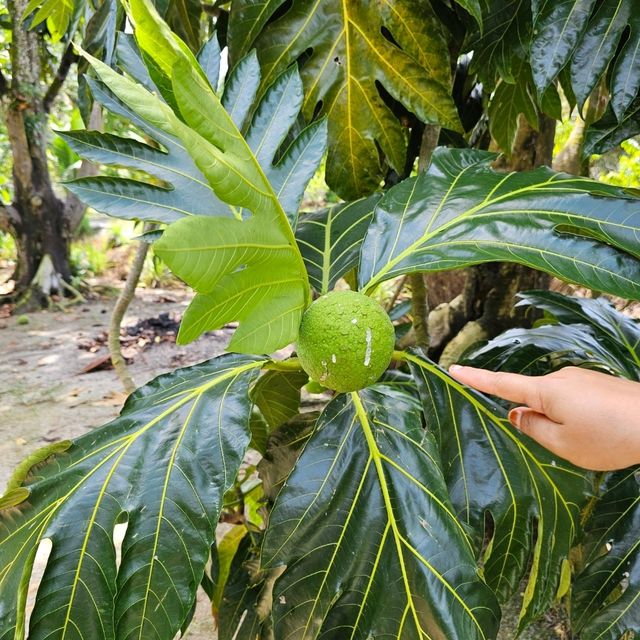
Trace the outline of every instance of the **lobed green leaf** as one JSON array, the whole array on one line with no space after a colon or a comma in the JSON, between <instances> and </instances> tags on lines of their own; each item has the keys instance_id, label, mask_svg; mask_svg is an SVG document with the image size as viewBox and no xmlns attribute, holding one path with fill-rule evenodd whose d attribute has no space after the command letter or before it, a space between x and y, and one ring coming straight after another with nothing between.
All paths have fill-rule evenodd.
<instances>
[{"instance_id":1,"label":"lobed green leaf","mask_svg":"<svg viewBox=\"0 0 640 640\"><path fill-rule=\"evenodd\" d=\"M309 301L309 288L305 268L292 231L300 198L324 151L326 133L322 121L302 132L276 164L274 159L297 114L302 97L300 81L295 70L287 71L264 96L247 133L252 149L213 90L206 74L150 7L147 0L138 0L129 7L143 34L136 34L143 50L150 54L155 37L166 46L159 69L171 69L171 101L177 111L148 89L86 54L98 75L116 99L116 110L132 112L137 120L151 127L173 147L169 152L145 144L91 134L71 134L70 138L76 149L104 162L129 164L172 182L153 186L120 179L91 178L72 185L78 194L97 192L92 201L112 208L125 204L124 211L152 212L156 208L170 219L183 215L155 245L156 251L179 276L199 291L183 320L178 339L183 342L193 340L203 332L236 320L242 322L230 344L230 349L248 353L272 352L296 339L302 311ZM197 216L185 208L178 209L181 193L171 194L171 187L187 188L190 179L210 188L236 219ZM185 171L176 157L184 151L197 172ZM139 76L144 76L135 57L129 53ZM151 195L141 208L135 200ZM100 193L100 187L107 185L110 194ZM184 197L199 200L195 193Z\"/></svg>"},{"instance_id":2,"label":"lobed green leaf","mask_svg":"<svg viewBox=\"0 0 640 640\"><path fill-rule=\"evenodd\" d=\"M75 440L69 448L40 464L36 473L24 476L22 481L29 498L14 506L5 505L0 514L0 639L24 638L26 593L38 544L49 539L52 547L30 619L29 639L85 637L115 640L152 637L171 640L191 611L212 543L224 493L232 486L249 440L249 388L265 361L254 357L227 355L158 377L129 397L118 419ZM114 546L114 526L127 522L119 567Z\"/></svg>"},{"instance_id":3,"label":"lobed green leaf","mask_svg":"<svg viewBox=\"0 0 640 640\"><path fill-rule=\"evenodd\" d=\"M549 87L569 60L577 44L585 32L595 0L565 0L558 2L544 2L538 3L538 8L533 17L533 36L531 40L530 59L534 80L540 96Z\"/></svg>"},{"instance_id":4,"label":"lobed green leaf","mask_svg":"<svg viewBox=\"0 0 640 640\"><path fill-rule=\"evenodd\" d=\"M304 260L310 282L317 292L323 294L332 290L338 280L353 268L357 267L360 248L373 214L375 204L380 199L380 195L375 195L349 203L338 204L320 211L303 215L296 230L296 239Z\"/></svg>"},{"instance_id":5,"label":"lobed green leaf","mask_svg":"<svg viewBox=\"0 0 640 640\"><path fill-rule=\"evenodd\" d=\"M592 487L589 474L554 456L510 425L504 408L462 385L433 363L416 353L406 356L420 392L428 431L434 434L438 443L444 475L456 515L473 529L476 552L483 550L487 513L492 517L491 539L482 556L483 577L503 602L515 592L528 569L527 582L520 617L519 630L547 610L555 598L563 567L568 561L569 553L580 531L580 512Z\"/></svg>"},{"instance_id":6,"label":"lobed green leaf","mask_svg":"<svg viewBox=\"0 0 640 640\"><path fill-rule=\"evenodd\" d=\"M581 109L607 68L616 51L623 33L629 21L633 8L633 0L606 0L597 5L586 30L572 54L571 61L571 78L573 90L579 105ZM630 73L640 76L640 72L636 69L629 69ZM612 91L616 88L612 86Z\"/></svg>"},{"instance_id":7,"label":"lobed green leaf","mask_svg":"<svg viewBox=\"0 0 640 640\"><path fill-rule=\"evenodd\" d=\"M637 478L638 468L633 468L608 475L600 488L600 498L587 528L587 533L582 545L583 555L580 569L577 573L572 592L572 624L584 640L617 640L629 632L640 634L640 540L638 533L640 526L640 491Z\"/></svg>"},{"instance_id":8,"label":"lobed green leaf","mask_svg":"<svg viewBox=\"0 0 640 640\"><path fill-rule=\"evenodd\" d=\"M230 50L232 59L238 59L255 42L263 72L262 91L281 73L302 56L310 55L301 70L305 91L303 112L308 122L319 113L328 115L329 153L327 160L327 183L346 200L366 195L377 188L384 174L384 167L380 162L380 149L390 165L400 174L404 166L407 141L404 128L382 98L376 84L380 83L389 94L425 122L443 125L457 130L460 125L450 94L449 53L441 24L429 3L416 4L402 0L389 0L375 5L366 3L356 4L341 0L310 4L298 0L266 28L261 27L282 3L242 0L232 6L230 22Z\"/></svg>"},{"instance_id":9,"label":"lobed green leaf","mask_svg":"<svg viewBox=\"0 0 640 640\"><path fill-rule=\"evenodd\" d=\"M590 180L554 172L547 168L515 173L498 173L488 166L494 155L482 151L437 149L429 170L390 189L376 206L373 219L362 246L359 278L360 288L370 291L382 281L406 273L446 270L492 261L508 261L526 265L590 288L633 299L640 299L640 200L622 190Z\"/></svg>"},{"instance_id":10,"label":"lobed green leaf","mask_svg":"<svg viewBox=\"0 0 640 640\"><path fill-rule=\"evenodd\" d=\"M501 79L497 85L488 107L489 125L491 136L506 154L510 155L515 141L519 123L519 115L523 114L532 127L538 129L538 112L535 96L531 95L531 71L527 63L521 62L514 66L514 83L509 83Z\"/></svg>"},{"instance_id":11,"label":"lobed green leaf","mask_svg":"<svg viewBox=\"0 0 640 640\"><path fill-rule=\"evenodd\" d=\"M492 638L496 634L499 612L494 595L479 578L467 533L455 517L450 505L433 437L422 428L418 405L410 395L380 385L361 392L338 396L329 403L273 508L262 548L262 568L286 567L273 589L273 620L275 637L307 639L322 637L361 638L375 635L415 640L419 638Z\"/></svg>"},{"instance_id":12,"label":"lobed green leaf","mask_svg":"<svg viewBox=\"0 0 640 640\"><path fill-rule=\"evenodd\" d=\"M308 382L309 378L305 371L267 371L257 382L251 392L251 397L260 410L268 425L270 430L274 430L298 414L300 409L300 395L302 386Z\"/></svg>"},{"instance_id":13,"label":"lobed green leaf","mask_svg":"<svg viewBox=\"0 0 640 640\"><path fill-rule=\"evenodd\" d=\"M636 97L623 117L618 120L611 106L607 108L603 117L589 127L586 133L582 155L584 159L594 153L602 154L628 139L640 134L640 97Z\"/></svg>"},{"instance_id":14,"label":"lobed green leaf","mask_svg":"<svg viewBox=\"0 0 640 640\"><path fill-rule=\"evenodd\" d=\"M545 318L537 322L533 328L516 328L508 331L482 345L473 347L463 355L468 364L494 370L508 370L530 375L542 375L567 364L602 369L632 380L640 380L640 324L618 311L604 298L591 299L565 296L553 291L529 291L518 294L520 301L516 306L531 306L546 312Z\"/></svg>"}]
</instances>

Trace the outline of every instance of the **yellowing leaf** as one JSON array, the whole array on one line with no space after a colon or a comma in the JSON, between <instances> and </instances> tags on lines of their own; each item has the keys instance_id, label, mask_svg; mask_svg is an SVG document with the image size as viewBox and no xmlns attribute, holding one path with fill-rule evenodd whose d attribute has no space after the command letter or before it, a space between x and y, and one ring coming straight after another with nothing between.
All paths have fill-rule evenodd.
<instances>
[{"instance_id":1,"label":"yellowing leaf","mask_svg":"<svg viewBox=\"0 0 640 640\"><path fill-rule=\"evenodd\" d=\"M268 86L278 74L305 53L310 54L301 71L305 89L304 113L308 120L318 111L329 116L329 153L327 161L327 179L330 186L344 198L349 199L368 194L377 188L383 176L384 168L380 163L378 145L391 166L401 172L405 161L406 145L405 129L382 98L380 87L425 122L459 129L458 118L450 93L449 53L441 25L428 2L417 3L406 0L386 0L382 2L349 2L345 0L326 0L310 3L303 0L295 0L288 11L265 29L256 44L263 71L263 87ZM279 3L244 0L233 6L231 14L231 55L248 50L255 33L254 23L242 18L248 10L260 20L274 11Z\"/></svg>"}]
</instances>

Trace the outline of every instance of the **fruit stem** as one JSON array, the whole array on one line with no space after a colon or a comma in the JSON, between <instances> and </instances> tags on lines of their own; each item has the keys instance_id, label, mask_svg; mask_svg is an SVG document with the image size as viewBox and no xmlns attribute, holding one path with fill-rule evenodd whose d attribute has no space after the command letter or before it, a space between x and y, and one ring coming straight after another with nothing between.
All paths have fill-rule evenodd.
<instances>
[{"instance_id":1,"label":"fruit stem","mask_svg":"<svg viewBox=\"0 0 640 640\"><path fill-rule=\"evenodd\" d=\"M268 362L264 365L263 369L280 371L302 371L302 368L299 362L298 358L288 358L290 359L279 361L281 360L273 360Z\"/></svg>"},{"instance_id":2,"label":"fruit stem","mask_svg":"<svg viewBox=\"0 0 640 640\"><path fill-rule=\"evenodd\" d=\"M392 354L392 359L398 361L404 362L408 360L406 352L397 350L394 350Z\"/></svg>"}]
</instances>

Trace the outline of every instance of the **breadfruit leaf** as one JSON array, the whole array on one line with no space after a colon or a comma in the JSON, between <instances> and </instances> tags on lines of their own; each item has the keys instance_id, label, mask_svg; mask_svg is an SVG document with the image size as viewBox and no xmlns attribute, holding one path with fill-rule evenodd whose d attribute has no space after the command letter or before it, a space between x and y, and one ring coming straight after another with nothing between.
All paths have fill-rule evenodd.
<instances>
[{"instance_id":1,"label":"breadfruit leaf","mask_svg":"<svg viewBox=\"0 0 640 640\"><path fill-rule=\"evenodd\" d=\"M273 617L275 637L308 639L326 637L363 637L488 639L495 637L499 615L496 598L479 577L471 543L450 504L434 437L422 427L419 403L406 393L378 385L360 392L339 395L329 403L273 507L262 549L262 567L268 569L287 566L276 582L273 591Z\"/></svg>"},{"instance_id":2,"label":"breadfruit leaf","mask_svg":"<svg viewBox=\"0 0 640 640\"><path fill-rule=\"evenodd\" d=\"M21 487L29 496L18 504L3 504L0 513L0 639L24 638L26 596L36 551L43 540L51 542L51 550L30 618L29 637L34 640L49 638L98 638L108 640L151 637L172 640L191 610L212 544L224 493L232 486L250 438L249 423L251 408L249 389L265 361L258 358L230 354L161 376L130 395L118 419L81 437L40 462L36 472L24 476ZM118 568L113 533L117 524L127 523Z\"/></svg>"},{"instance_id":3,"label":"breadfruit leaf","mask_svg":"<svg viewBox=\"0 0 640 640\"><path fill-rule=\"evenodd\" d=\"M640 299L640 199L621 189L587 179L555 172L547 168L515 173L500 173L489 167L494 155L480 150L436 150L428 171L406 180L389 190L375 207L373 219L361 248L359 278L361 290L371 291L380 282L404 273L447 270L492 261L510 261L545 271L561 279L626 298Z\"/></svg>"}]
</instances>

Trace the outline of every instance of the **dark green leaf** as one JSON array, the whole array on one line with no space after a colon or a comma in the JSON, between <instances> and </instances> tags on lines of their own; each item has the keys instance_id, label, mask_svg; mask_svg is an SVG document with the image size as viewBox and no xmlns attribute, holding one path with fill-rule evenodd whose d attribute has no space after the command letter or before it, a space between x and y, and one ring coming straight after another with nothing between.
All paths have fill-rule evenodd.
<instances>
[{"instance_id":1,"label":"dark green leaf","mask_svg":"<svg viewBox=\"0 0 640 640\"><path fill-rule=\"evenodd\" d=\"M571 76L573 88L578 104L581 109L603 74L615 52L621 37L628 23L632 10L633 1L625 0L604 0L600 5L590 20L587 29L572 55L571 68Z\"/></svg>"},{"instance_id":2,"label":"dark green leaf","mask_svg":"<svg viewBox=\"0 0 640 640\"><path fill-rule=\"evenodd\" d=\"M556 84L552 83L544 93L540 102L540 109L548 116L555 120L562 121L563 119L563 108L561 99Z\"/></svg>"},{"instance_id":3,"label":"dark green leaf","mask_svg":"<svg viewBox=\"0 0 640 640\"><path fill-rule=\"evenodd\" d=\"M170 27L189 47L194 52L199 50L202 44L201 31L201 18L203 10L203 3L199 0L170 0L167 11L163 16Z\"/></svg>"},{"instance_id":4,"label":"dark green leaf","mask_svg":"<svg viewBox=\"0 0 640 640\"><path fill-rule=\"evenodd\" d=\"M590 326L604 347L612 352L618 351L620 360L626 358L630 368L640 369L640 326L639 322L617 311L607 299L602 297L594 299L565 296L556 292L543 290L539 291L529 291L518 294L521 299L517 306L531 305L550 314L560 323L569 324L583 323Z\"/></svg>"},{"instance_id":5,"label":"dark green leaf","mask_svg":"<svg viewBox=\"0 0 640 640\"><path fill-rule=\"evenodd\" d=\"M309 379L307 374L303 371L267 371L257 382L252 391L251 397L266 420L271 430L275 429L294 416L298 414L300 402L300 391L302 387Z\"/></svg>"},{"instance_id":6,"label":"dark green leaf","mask_svg":"<svg viewBox=\"0 0 640 640\"><path fill-rule=\"evenodd\" d=\"M304 215L300 220L296 232L296 238L304 259L310 281L316 292L324 294L331 290L339 279L346 273L357 266L360 248L373 214L373 208L381 196L375 195L368 198L349 203L339 204L324 210Z\"/></svg>"},{"instance_id":7,"label":"dark green leaf","mask_svg":"<svg viewBox=\"0 0 640 640\"><path fill-rule=\"evenodd\" d=\"M250 423L251 437L250 447L262 454L265 452L270 429L268 424L256 406L254 405L251 416Z\"/></svg>"},{"instance_id":8,"label":"dark green leaf","mask_svg":"<svg viewBox=\"0 0 640 640\"><path fill-rule=\"evenodd\" d=\"M595 0L569 0L551 1L543 0L534 16L533 31L533 36L530 47L530 60L534 81L539 95L542 95L553 82L561 70L567 63L586 28Z\"/></svg>"},{"instance_id":9,"label":"dark green leaf","mask_svg":"<svg viewBox=\"0 0 640 640\"><path fill-rule=\"evenodd\" d=\"M483 555L483 577L503 601L513 594L531 563L521 612L520 629L545 611L555 599L560 576L580 527L580 509L592 487L588 474L555 457L508 423L505 409L459 383L434 364L418 355L407 355L422 397L427 428L438 439L445 478L457 517L473 528L478 552L483 546L487 513L491 515L493 525L491 540Z\"/></svg>"},{"instance_id":10,"label":"dark green leaf","mask_svg":"<svg viewBox=\"0 0 640 640\"><path fill-rule=\"evenodd\" d=\"M0 639L23 638L26 592L37 546L44 538L52 541L52 548L31 617L29 637L35 640L57 636L95 638L107 640L147 637L172 639L191 609L214 536L223 494L232 485L249 440L248 422L250 412L249 387L263 364L262 359L227 355L159 377L131 395L118 419L79 438L66 452L57 455L23 481L30 494L28 501L0 513ZM116 569L113 530L125 515L127 524L120 567Z\"/></svg>"},{"instance_id":11,"label":"dark green leaf","mask_svg":"<svg viewBox=\"0 0 640 640\"><path fill-rule=\"evenodd\" d=\"M591 288L634 299L640 299L640 201L619 189L583 178L572 177L543 168L532 171L506 174L494 171L488 166L494 156L480 150L436 150L429 170L390 189L377 205L361 250L360 287L368 292L383 281L405 273L450 269L496 260L520 263Z\"/></svg>"},{"instance_id":12,"label":"dark green leaf","mask_svg":"<svg viewBox=\"0 0 640 640\"><path fill-rule=\"evenodd\" d=\"M244 57L248 52L265 25L277 9L283 4L285 0L234 0L230 11L228 37L230 44L230 55L232 64Z\"/></svg>"},{"instance_id":13,"label":"dark green leaf","mask_svg":"<svg viewBox=\"0 0 640 640\"><path fill-rule=\"evenodd\" d=\"M116 45L116 41L122 33L116 34L117 25L120 21L121 12L119 8L119 3L115 0L103 0L97 9L89 19L85 28L82 43L83 48L93 55L97 55L107 64L111 64Z\"/></svg>"},{"instance_id":14,"label":"dark green leaf","mask_svg":"<svg viewBox=\"0 0 640 640\"><path fill-rule=\"evenodd\" d=\"M251 571L250 567L258 564L253 544L250 536L246 536L241 542L231 564L229 576L224 589L220 606L220 619L218 635L218 640L259 640L261 626L257 611L257 607L262 588L261 582L254 580L255 570Z\"/></svg>"},{"instance_id":15,"label":"dark green leaf","mask_svg":"<svg viewBox=\"0 0 640 640\"><path fill-rule=\"evenodd\" d=\"M186 631L191 624L193 620L197 606L197 601L195 601L192 606L190 610L182 624L180 630L180 638L184 637Z\"/></svg>"},{"instance_id":16,"label":"dark green leaf","mask_svg":"<svg viewBox=\"0 0 640 640\"><path fill-rule=\"evenodd\" d=\"M303 112L308 122L319 113L328 115L329 151L327 162L327 181L330 187L345 199L354 199L376 190L386 171L380 162L380 149L390 165L400 173L404 167L406 151L406 130L381 97L376 83L380 83L389 94L425 122L439 124L458 130L459 126L457 114L450 95L449 53L441 25L429 3L413 3L406 0L390 0L381 4L351 3L344 0L331 0L311 6L303 0L295 0L284 15L270 24L255 42L263 72L262 91L303 54L310 54L300 72L306 90ZM254 27L242 15L231 19L243 24L240 31L231 34L240 39L237 45L231 40L230 49L244 51L251 36L247 32ZM254 3L232 4L232 11L242 12L244 4L254 7ZM278 3L265 3L259 8L267 13Z\"/></svg>"},{"instance_id":17,"label":"dark green leaf","mask_svg":"<svg viewBox=\"0 0 640 640\"><path fill-rule=\"evenodd\" d=\"M499 81L488 107L489 125L491 135L503 152L510 156L514 144L518 127L519 114L523 114L532 127L538 128L538 114L536 100L531 93L531 71L526 63L519 63L514 69L515 83L509 83L503 80Z\"/></svg>"},{"instance_id":18,"label":"dark green leaf","mask_svg":"<svg viewBox=\"0 0 640 640\"><path fill-rule=\"evenodd\" d=\"M507 331L484 345L472 349L465 354L465 358L470 364L495 370L508 370L533 375L542 375L553 369L570 364L576 366L598 367L633 380L640 380L640 327L638 323L618 312L604 299L591 299L571 297L550 291L530 291L518 294L521 299L517 306L529 305L546 311L550 315L531 329L518 328Z\"/></svg>"},{"instance_id":19,"label":"dark green leaf","mask_svg":"<svg viewBox=\"0 0 640 640\"><path fill-rule=\"evenodd\" d=\"M570 65L566 65L560 72L558 78L559 83L563 91L569 107L570 112L573 112L577 102L571 83Z\"/></svg>"},{"instance_id":20,"label":"dark green leaf","mask_svg":"<svg viewBox=\"0 0 640 640\"><path fill-rule=\"evenodd\" d=\"M493 639L500 614L493 594L478 577L475 561L466 533L451 510L433 438L422 428L419 407L410 395L380 386L358 393L338 396L326 407L291 476L279 494L271 514L263 546L262 566L268 568L286 565L284 573L275 583L273 598L274 637L304 639L341 637L346 629L351 637L437 638Z\"/></svg>"},{"instance_id":21,"label":"dark green leaf","mask_svg":"<svg viewBox=\"0 0 640 640\"><path fill-rule=\"evenodd\" d=\"M258 465L259 474L263 484L265 495L272 502L276 497L297 461L301 450L313 432L319 414L315 412L307 412L294 417L270 434L264 455Z\"/></svg>"},{"instance_id":22,"label":"dark green leaf","mask_svg":"<svg viewBox=\"0 0 640 640\"><path fill-rule=\"evenodd\" d=\"M622 121L626 112L638 95L640 88L640 11L633 7L629 19L629 34L621 50L617 56L613 70L610 84L611 104L618 120Z\"/></svg>"},{"instance_id":23,"label":"dark green leaf","mask_svg":"<svg viewBox=\"0 0 640 640\"><path fill-rule=\"evenodd\" d=\"M526 57L531 36L532 14L531 3L526 0L492 0L488 2L483 2L482 29L478 28L469 33L463 50L474 52L472 67L477 72L488 87L493 87L496 75L510 83L515 83L514 65Z\"/></svg>"},{"instance_id":24,"label":"dark green leaf","mask_svg":"<svg viewBox=\"0 0 640 640\"><path fill-rule=\"evenodd\" d=\"M618 348L613 352L600 343L598 336L589 326L581 324L564 325L550 324L528 329L517 328L509 330L485 344L471 349L464 354L464 362L473 366L499 371L510 371L530 375L543 375L555 369L569 365L603 369L631 379L640 379L640 369L633 366L624 355L620 356Z\"/></svg>"},{"instance_id":25,"label":"dark green leaf","mask_svg":"<svg viewBox=\"0 0 640 640\"><path fill-rule=\"evenodd\" d=\"M619 122L610 105L602 118L587 128L582 155L586 158L595 153L601 154L615 147L625 140L640 134L640 96L630 106L623 118Z\"/></svg>"},{"instance_id":26,"label":"dark green leaf","mask_svg":"<svg viewBox=\"0 0 640 640\"><path fill-rule=\"evenodd\" d=\"M627 630L640 633L640 523L640 494L637 477L638 468L609 474L603 484L601 496L589 525L584 543L585 555L583 562L585 566L576 576L572 594L572 623L582 640L619 640Z\"/></svg>"},{"instance_id":27,"label":"dark green leaf","mask_svg":"<svg viewBox=\"0 0 640 640\"><path fill-rule=\"evenodd\" d=\"M456 0L456 4L457 4L464 8L468 13L474 17L477 22L480 29L482 30L483 23L482 20L482 8L480 0Z\"/></svg>"}]
</instances>

